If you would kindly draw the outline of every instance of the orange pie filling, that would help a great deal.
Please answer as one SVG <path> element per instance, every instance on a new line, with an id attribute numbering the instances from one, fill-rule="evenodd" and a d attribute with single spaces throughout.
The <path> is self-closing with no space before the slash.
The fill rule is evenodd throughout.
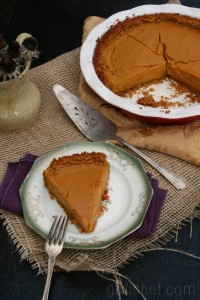
<path id="1" fill-rule="evenodd" d="M 163 78 L 168 75 L 195 90 L 200 92 L 200 20 L 177 14 L 156 14 L 137 17 L 118 22 L 113 26 L 98 40 L 93 59 L 94 68 L 101 81 L 112 91 L 117 94 L 124 92 L 146 82 L 152 81 Z"/>

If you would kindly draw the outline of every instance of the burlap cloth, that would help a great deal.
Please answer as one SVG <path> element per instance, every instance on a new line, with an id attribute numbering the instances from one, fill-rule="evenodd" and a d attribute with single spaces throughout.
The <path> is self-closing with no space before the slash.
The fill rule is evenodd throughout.
<path id="1" fill-rule="evenodd" d="M 153 249 L 157 249 L 176 236 L 177 230 L 195 216 L 199 216 L 200 168 L 193 163 L 199 164 L 200 160 L 200 123 L 196 122 L 181 126 L 153 127 L 156 138 L 151 142 L 149 134 L 144 138 L 140 138 L 142 124 L 136 121 L 130 121 L 119 112 L 102 102 L 88 87 L 82 79 L 79 90 L 85 101 L 92 100 L 94 106 L 98 105 L 103 113 L 123 125 L 124 131 L 128 133 L 125 137 L 137 146 L 148 148 L 142 151 L 150 157 L 186 179 L 187 183 L 187 188 L 178 192 L 175 188 L 147 163 L 143 162 L 146 171 L 150 171 L 159 181 L 160 186 L 169 190 L 156 232 L 150 238 L 125 238 L 105 249 L 99 250 L 81 250 L 65 249 L 56 261 L 57 269 L 69 271 L 83 269 L 109 272 L 114 273 L 116 268 L 131 260 L 136 259 L 147 251 Z M 52 91 L 52 85 L 57 82 L 69 89 L 72 93 L 77 94 L 80 76 L 79 59 L 80 48 L 64 54 L 49 62 L 30 71 L 30 76 L 39 88 L 42 96 L 42 104 L 39 116 L 34 125 L 29 129 L 16 132 L 0 134 L 0 175 L 2 180 L 8 161 L 17 160 L 27 152 L 31 152 L 38 155 L 42 154 L 59 146 L 69 141 L 84 141 L 85 139 L 72 123 L 58 102 Z M 23 218 L 6 211 L 1 211 L 1 215 L 9 235 L 19 251 L 22 259 L 27 259 L 33 268 L 38 268 L 38 272 L 47 272 L 47 259 L 44 249 L 44 239 L 39 236 L 26 225 Z M 98 18 L 90 18 L 85 25 L 91 28 Z M 172 155 L 155 152 L 147 149 L 155 149 Z M 181 149 L 179 145 L 180 140 L 184 142 Z M 176 158 L 170 155 L 180 156 Z M 147 129 L 152 128 L 145 125 Z"/>

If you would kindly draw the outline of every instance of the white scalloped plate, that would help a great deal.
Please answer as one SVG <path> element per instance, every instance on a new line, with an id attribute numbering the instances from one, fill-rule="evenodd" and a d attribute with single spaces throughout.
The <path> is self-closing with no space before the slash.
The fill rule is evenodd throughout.
<path id="1" fill-rule="evenodd" d="M 124 237 L 141 226 L 153 194 L 152 188 L 147 177 L 140 160 L 112 144 L 99 142 L 95 143 L 90 142 L 80 143 L 76 142 L 74 143 L 69 143 L 43 155 L 36 160 L 21 188 L 20 193 L 25 220 L 28 225 L 36 232 L 40 235 L 46 238 L 52 224 L 54 216 L 58 214 L 64 214 L 63 209 L 58 205 L 57 201 L 51 199 L 47 190 L 44 185 L 42 173 L 46 169 L 53 158 L 57 158 L 61 156 L 68 155 L 75 153 L 80 153 L 84 151 L 90 152 L 95 151 L 106 153 L 110 166 L 110 172 L 109 185 L 110 189 L 109 194 L 111 202 L 108 206 L 108 211 L 103 214 L 98 220 L 96 228 L 93 232 L 88 234 L 80 233 L 75 225 L 69 223 L 65 237 L 64 247 L 68 248 L 89 249 L 98 249 L 106 247 Z"/>
<path id="2" fill-rule="evenodd" d="M 120 12 L 113 15 L 97 26 L 91 31 L 81 48 L 80 59 L 80 65 L 84 77 L 89 86 L 102 98 L 109 103 L 123 110 L 133 117 L 134 116 L 139 117 L 141 120 L 151 122 L 157 124 L 164 124 L 183 123 L 200 118 L 200 104 L 196 103 L 188 105 L 186 102 L 185 95 L 181 95 L 178 99 L 174 99 L 174 101 L 178 101 L 185 103 L 184 107 L 170 107 L 170 112 L 166 113 L 166 109 L 146 107 L 137 104 L 139 93 L 128 99 L 120 97 L 112 92 L 101 82 L 97 76 L 92 62 L 94 50 L 96 46 L 97 40 L 100 37 L 109 29 L 111 25 L 116 23 L 117 20 L 123 20 L 127 17 L 129 17 L 147 14 L 164 13 L 178 13 L 196 18 L 200 18 L 200 9 L 196 8 L 190 8 L 182 5 L 170 4 L 165 4 L 163 5 L 144 5 L 125 11 Z M 167 79 L 162 85 L 157 85 L 154 93 L 152 93 L 155 99 L 159 97 L 160 93 L 165 96 L 170 96 L 169 83 Z"/>

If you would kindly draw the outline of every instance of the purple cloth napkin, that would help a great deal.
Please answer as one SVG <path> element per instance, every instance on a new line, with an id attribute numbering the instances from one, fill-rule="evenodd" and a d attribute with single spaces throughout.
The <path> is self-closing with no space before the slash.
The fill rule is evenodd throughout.
<path id="1" fill-rule="evenodd" d="M 2 182 L 0 185 L 0 208 L 6 210 L 10 211 L 22 216 L 24 214 L 23 213 L 20 196 L 19 195 L 19 190 L 21 185 L 26 177 L 26 176 L 31 168 L 37 156 L 29 153 L 27 153 L 24 157 L 19 160 L 19 162 L 9 162 L 8 165 L 7 169 Z"/>
<path id="2" fill-rule="evenodd" d="M 0 185 L 0 209 L 2 209 L 13 212 L 23 217 L 23 212 L 20 199 L 19 192 L 20 187 L 26 177 L 34 162 L 37 156 L 29 153 L 22 158 L 17 162 L 9 162 L 7 169 L 2 182 Z M 145 217 L 142 226 L 137 230 L 129 236 L 136 237 L 147 237 L 152 235 L 157 225 L 167 192 L 166 190 L 159 188 L 157 180 L 152 178 L 152 174 L 148 173 L 147 174 L 153 189 L 154 193 L 152 199 Z"/>
<path id="3" fill-rule="evenodd" d="M 163 189 L 158 186 L 158 180 L 153 178 L 151 174 L 147 172 L 147 175 L 152 186 L 154 192 L 145 217 L 141 227 L 135 231 L 131 234 L 128 236 L 137 237 L 146 237 L 151 236 L 154 232 L 156 228 L 157 223 L 158 223 L 162 207 L 163 207 L 165 198 L 167 193 L 167 190 Z"/>

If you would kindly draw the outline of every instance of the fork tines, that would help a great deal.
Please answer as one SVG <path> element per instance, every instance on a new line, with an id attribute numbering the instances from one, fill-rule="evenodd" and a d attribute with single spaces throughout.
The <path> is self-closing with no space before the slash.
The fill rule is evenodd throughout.
<path id="1" fill-rule="evenodd" d="M 64 242 L 64 237 L 68 221 L 68 218 L 66 216 L 62 216 L 62 214 L 60 217 L 56 216 L 50 231 L 48 237 L 47 241 L 48 239 L 49 244 L 55 243 L 60 245 L 61 244 Z"/>

